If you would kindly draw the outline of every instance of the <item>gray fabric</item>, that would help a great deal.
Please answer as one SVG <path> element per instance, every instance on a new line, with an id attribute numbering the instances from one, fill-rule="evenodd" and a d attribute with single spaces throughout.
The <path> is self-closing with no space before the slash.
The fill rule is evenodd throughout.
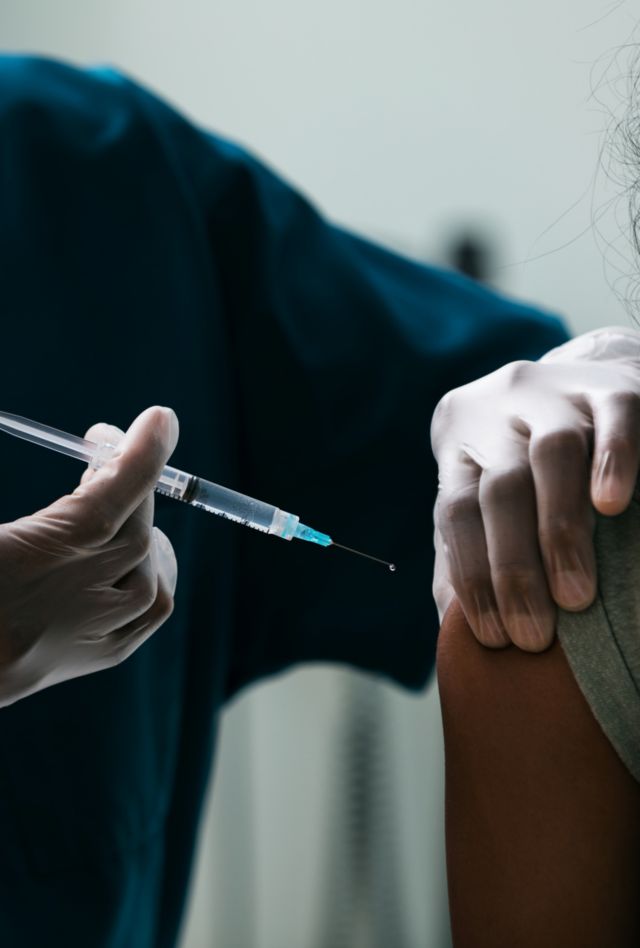
<path id="1" fill-rule="evenodd" d="M 584 613 L 560 612 L 558 627 L 559 637 L 577 681 L 596 718 L 624 763 L 636 780 L 640 781 L 640 504 L 636 495 L 627 511 L 616 518 L 597 517 L 595 541 L 598 570 L 598 596 L 593 605 Z"/>

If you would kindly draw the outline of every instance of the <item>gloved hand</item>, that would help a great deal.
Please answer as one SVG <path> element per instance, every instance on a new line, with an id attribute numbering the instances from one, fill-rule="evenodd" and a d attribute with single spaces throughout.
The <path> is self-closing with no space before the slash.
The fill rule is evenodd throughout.
<path id="1" fill-rule="evenodd" d="M 512 642 L 526 651 L 543 651 L 553 640 L 557 605 L 579 612 L 593 601 L 596 591 L 596 571 L 593 545 L 594 509 L 607 516 L 621 513 L 629 504 L 637 478 L 640 453 L 640 332 L 624 327 L 609 327 L 584 334 L 547 353 L 539 362 L 516 362 L 447 394 L 438 405 L 431 424 L 432 446 L 439 465 L 439 490 L 435 510 L 436 565 L 433 589 L 441 619 L 455 593 L 477 638 L 486 646 L 501 647 Z"/>
<path id="2" fill-rule="evenodd" d="M 153 526 L 154 505 L 153 488 L 178 439 L 178 422 L 172 410 L 157 407 L 147 409 L 133 422 L 126 435 L 110 426 L 96 425 L 85 436 L 92 441 L 118 443 L 112 458 L 96 471 L 89 467 L 75 491 L 35 514 L 0 526 L 0 706 L 53 684 L 111 666 L 125 660 L 172 612 L 178 568 L 169 539 Z"/>

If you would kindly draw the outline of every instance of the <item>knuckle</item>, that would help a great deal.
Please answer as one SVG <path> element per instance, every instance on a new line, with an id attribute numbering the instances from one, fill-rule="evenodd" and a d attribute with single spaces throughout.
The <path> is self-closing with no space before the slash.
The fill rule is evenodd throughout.
<path id="1" fill-rule="evenodd" d="M 157 593 L 157 577 L 145 574 L 137 584 L 135 597 L 137 606 L 143 611 L 146 611 L 152 607 L 156 599 Z"/>
<path id="2" fill-rule="evenodd" d="M 454 390 L 447 393 L 441 397 L 436 406 L 432 416 L 430 428 L 431 438 L 433 445 L 437 444 L 442 431 L 447 425 L 447 421 L 453 408 Z"/>
<path id="3" fill-rule="evenodd" d="M 516 561 L 508 561 L 497 565 L 495 573 L 495 586 L 500 595 L 513 596 L 523 596 L 536 587 L 539 577 L 538 571 L 528 564 Z"/>
<path id="4" fill-rule="evenodd" d="M 173 560 L 176 559 L 175 551 L 169 538 L 163 531 L 156 527 L 153 527 L 153 533 L 159 550 L 166 556 Z"/>
<path id="5" fill-rule="evenodd" d="M 479 504 L 477 492 L 474 488 L 473 490 L 459 491 L 439 495 L 436 511 L 436 519 L 438 528 L 444 533 L 455 524 L 466 522 L 479 516 Z"/>
<path id="6" fill-rule="evenodd" d="M 542 544 L 555 547 L 575 548 L 581 538 L 582 531 L 577 523 L 568 517 L 561 514 L 557 514 L 549 518 L 539 526 L 539 539 Z"/>
<path id="7" fill-rule="evenodd" d="M 449 411 L 454 395 L 455 389 L 447 391 L 439 400 L 434 411 L 434 419 L 439 419 Z"/>
<path id="8" fill-rule="evenodd" d="M 516 360 L 503 367 L 500 371 L 504 376 L 504 379 L 509 387 L 515 388 L 529 381 L 532 373 L 535 370 L 536 364 L 530 360 Z"/>
<path id="9" fill-rule="evenodd" d="M 483 548 L 479 556 L 477 551 L 472 544 L 465 544 L 465 548 L 457 550 L 450 560 L 451 570 L 451 583 L 459 597 L 475 601 L 483 589 L 490 585 L 490 576 Z"/>
<path id="10" fill-rule="evenodd" d="M 572 457 L 579 457 L 586 454 L 587 442 L 585 433 L 577 427 L 566 426 L 545 432 L 537 436 L 532 437 L 530 445 L 530 453 L 533 462 L 552 460 L 561 455 Z"/>
<path id="11" fill-rule="evenodd" d="M 174 610 L 174 598 L 168 590 L 161 586 L 158 590 L 155 602 L 155 612 L 157 619 L 161 622 L 165 621 L 170 617 Z"/>
<path id="12" fill-rule="evenodd" d="M 640 392 L 628 389 L 621 391 L 616 391 L 610 395 L 610 404 L 617 414 L 622 414 L 630 417 L 636 419 L 640 417 Z"/>
<path id="13" fill-rule="evenodd" d="M 531 491 L 532 487 L 532 475 L 529 466 L 524 464 L 514 464 L 507 468 L 499 468 L 489 469 L 482 473 L 480 484 L 480 507 L 494 507 L 510 501 L 521 499 L 523 495 Z"/>

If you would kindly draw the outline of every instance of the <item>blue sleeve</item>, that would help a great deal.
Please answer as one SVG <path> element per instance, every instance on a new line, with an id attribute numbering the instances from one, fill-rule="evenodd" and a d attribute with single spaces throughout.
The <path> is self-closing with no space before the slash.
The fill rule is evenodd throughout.
<path id="1" fill-rule="evenodd" d="M 59 374 L 66 372 L 73 385 L 56 387 L 55 412 L 73 422 L 84 403 L 91 416 L 126 421 L 151 400 L 164 398 L 178 409 L 183 427 L 178 453 L 181 463 L 289 511 L 341 543 L 397 563 L 396 573 L 342 552 L 268 538 L 236 529 L 232 545 L 238 568 L 227 593 L 233 600 L 231 633 L 211 632 L 229 639 L 226 693 L 256 678 L 302 660 L 344 661 L 419 686 L 432 666 L 438 622 L 432 600 L 432 514 L 437 479 L 428 439 L 431 413 L 443 393 L 514 359 L 534 359 L 567 337 L 560 320 L 505 299 L 465 279 L 402 259 L 325 221 L 307 200 L 245 151 L 200 130 L 160 100 L 112 70 L 83 72 L 46 60 L 2 58 L 0 159 L 6 179 L 3 234 L 14 233 L 4 260 L 16 259 L 10 274 L 16 311 L 29 314 L 43 380 L 53 371 L 46 353 L 56 348 Z M 73 347 L 61 346 L 51 312 L 64 313 L 67 338 L 86 339 L 88 312 L 99 329 L 91 359 L 73 358 Z M 94 385 L 118 365 L 122 386 Z M 19 372 L 8 365 L 12 392 L 25 388 Z M 196 578 L 181 579 L 184 594 L 196 584 Z M 32 395 L 26 390 L 19 403 L 28 407 Z M 91 394 L 79 403 L 72 389 Z M 33 391 L 35 417 L 43 409 Z M 214 464 L 224 454 L 233 464 Z"/>
<path id="2" fill-rule="evenodd" d="M 230 690 L 263 674 L 302 660 L 342 661 L 390 675 L 412 687 L 423 684 L 432 666 L 438 623 L 432 599 L 432 513 L 438 477 L 428 441 L 430 415 L 443 393 L 515 359 L 535 359 L 568 337 L 559 319 L 507 300 L 461 277 L 412 263 L 331 225 L 298 193 L 244 151 L 185 126 L 155 100 L 144 96 L 145 107 L 166 149 L 182 169 L 206 221 L 211 254 L 223 282 L 239 403 L 243 490 L 290 510 L 340 542 L 397 563 L 396 574 L 335 549 L 324 550 L 275 544 L 267 553 L 260 538 L 247 536 L 243 551 L 246 584 L 240 594 L 241 630 L 229 681 Z"/>
<path id="3" fill-rule="evenodd" d="M 429 422 L 436 403 L 445 392 L 517 359 L 535 359 L 568 338 L 558 318 L 506 299 L 459 276 L 408 261 L 326 222 L 308 201 L 245 151 L 193 128 L 156 100 L 137 89 L 141 104 L 206 227 L 212 259 L 222 283 L 240 415 L 241 490 L 283 507 L 340 542 L 397 563 L 396 572 L 338 551 L 275 543 L 267 551 L 261 537 L 243 537 L 244 584 L 237 603 L 242 617 L 228 684 L 230 693 L 248 681 L 303 660 L 341 661 L 394 677 L 409 686 L 423 685 L 432 667 L 438 624 L 431 593 L 433 564 L 432 517 L 438 474 L 429 448 Z"/>

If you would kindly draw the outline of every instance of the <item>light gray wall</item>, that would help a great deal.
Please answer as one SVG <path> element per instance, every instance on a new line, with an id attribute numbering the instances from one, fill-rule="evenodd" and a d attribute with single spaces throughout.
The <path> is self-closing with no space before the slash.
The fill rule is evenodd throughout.
<path id="1" fill-rule="evenodd" d="M 590 70 L 598 58 L 625 42 L 637 16 L 628 0 L 613 5 L 606 0 L 529 0 L 516 4 L 503 0 L 393 0 L 326 0 L 322 4 L 293 0 L 113 0 L 107 4 L 93 0 L 4 0 L 0 6 L 0 35 L 4 48 L 49 51 L 85 62 L 108 61 L 119 65 L 162 92 L 202 122 L 252 146 L 313 196 L 330 214 L 356 228 L 387 239 L 415 253 L 436 252 L 442 232 L 459 221 L 476 220 L 492 224 L 505 247 L 502 281 L 507 289 L 567 313 L 576 328 L 620 318 L 602 275 L 602 259 L 590 233 L 580 237 L 593 218 L 590 193 L 604 117 L 590 97 Z M 571 246 L 521 267 L 518 263 L 571 242 Z M 596 199 L 596 206 L 608 197 L 603 189 Z M 611 102 L 613 90 L 601 89 Z"/>

